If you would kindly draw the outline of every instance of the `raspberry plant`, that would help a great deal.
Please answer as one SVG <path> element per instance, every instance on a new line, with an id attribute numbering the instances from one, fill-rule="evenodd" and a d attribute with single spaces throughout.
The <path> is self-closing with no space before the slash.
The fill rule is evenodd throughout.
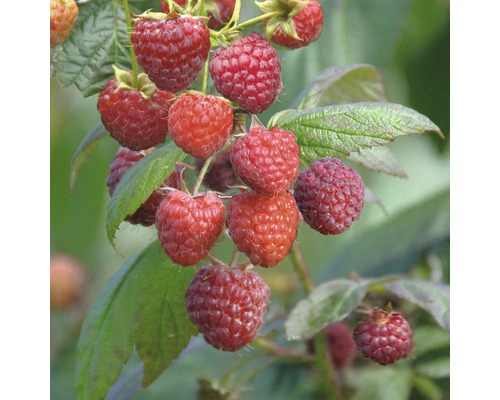
<path id="1" fill-rule="evenodd" d="M 388 144 L 407 136 L 434 135 L 446 140 L 440 128 L 426 116 L 406 106 L 388 101 L 378 69 L 368 63 L 328 67 L 309 83 L 287 109 L 278 107 L 292 82 L 283 81 L 282 72 L 289 53 L 301 51 L 303 55 L 322 38 L 325 2 L 314 0 L 268 0 L 252 2 L 214 0 L 160 1 L 150 10 L 146 2 L 90 0 L 79 4 L 78 16 L 68 37 L 53 46 L 52 74 L 64 88 L 74 85 L 85 98 L 96 98 L 98 125 L 85 136 L 72 156 L 70 185 L 73 189 L 81 166 L 104 139 L 116 143 L 116 157 L 109 160 L 107 187 L 109 191 L 105 229 L 110 245 L 118 251 L 116 240 L 127 223 L 155 232 L 143 249 L 129 258 L 101 289 L 86 312 L 76 351 L 75 384 L 77 399 L 116 398 L 117 388 L 124 379 L 124 367 L 134 354 L 138 355 L 142 388 L 154 384 L 165 371 L 204 344 L 215 354 L 228 351 L 240 363 L 237 369 L 214 368 L 214 376 L 193 377 L 199 399 L 236 399 L 251 395 L 250 383 L 266 368 L 279 364 L 306 372 L 311 384 L 301 388 L 303 398 L 321 399 L 408 398 L 410 392 L 432 399 L 440 398 L 442 390 L 434 381 L 437 365 L 427 352 L 446 344 L 449 327 L 449 289 L 447 284 L 410 273 L 360 276 L 353 264 L 342 278 L 329 279 L 312 273 L 300 238 L 327 236 L 333 241 L 363 221 L 365 207 L 384 207 L 365 175 L 372 171 L 390 176 L 404 175 Z M 273 294 L 273 270 L 284 270 L 298 282 L 294 304 L 281 304 Z M 393 381 L 405 388 L 396 395 L 384 386 Z M 358 242 L 349 248 L 367 258 Z M 244 18 L 246 8 L 253 8 L 255 16 Z M 391 369 L 396 362 L 402 369 Z"/>

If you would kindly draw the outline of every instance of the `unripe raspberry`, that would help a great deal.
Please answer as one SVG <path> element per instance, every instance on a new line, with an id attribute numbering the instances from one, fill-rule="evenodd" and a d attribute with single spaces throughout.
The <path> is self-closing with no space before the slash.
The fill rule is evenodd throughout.
<path id="1" fill-rule="evenodd" d="M 255 273 L 251 271 L 243 271 L 238 268 L 230 268 L 220 265 L 203 265 L 197 272 L 190 284 L 185 296 L 187 310 L 191 321 L 197 326 L 205 341 L 217 349 L 225 351 L 237 351 L 253 341 L 263 323 L 263 319 L 268 303 L 270 295 L 270 290 L 266 283 Z"/>
<path id="2" fill-rule="evenodd" d="M 138 63 L 153 82 L 160 89 L 176 93 L 188 88 L 198 75 L 208 57 L 211 47 L 209 30 L 206 24 L 200 19 L 185 16 L 181 16 L 171 19 L 155 19 L 147 15 L 141 17 L 137 22 L 131 37 Z"/>
<path id="3" fill-rule="evenodd" d="M 387 311 L 375 308 L 367 317 L 366 320 L 358 324 L 353 331 L 353 336 L 357 346 L 358 350 L 362 356 L 382 365 L 388 365 L 397 361 L 402 358 L 408 357 L 411 353 L 413 345 L 413 334 L 410 325 L 401 313 L 393 311 Z"/>
<path id="4" fill-rule="evenodd" d="M 143 204 L 131 215 L 127 216 L 125 220 L 132 224 L 137 225 L 150 226 L 154 224 L 156 220 L 156 213 L 159 203 L 165 198 L 168 192 L 162 188 L 167 187 L 181 189 L 181 183 L 184 173 L 182 164 L 176 164 L 174 170 L 171 174 L 164 182 L 162 186 L 153 192 Z M 133 151 L 126 148 L 119 148 L 110 166 L 109 173 L 106 183 L 109 189 L 109 195 L 112 196 L 116 187 L 124 174 L 131 166 L 144 157 L 146 153 Z"/>
<path id="5" fill-rule="evenodd" d="M 253 191 L 246 193 L 234 195 L 229 202 L 226 223 L 231 237 L 238 250 L 247 255 L 252 263 L 263 267 L 274 267 L 287 256 L 292 245 L 296 238 L 300 217 L 294 197 L 288 192 L 271 197 L 262 196 Z"/>
<path id="6" fill-rule="evenodd" d="M 75 0 L 50 0 L 50 47 L 53 48 L 64 42 L 71 32 L 79 12 L 77 4 Z"/>
<path id="7" fill-rule="evenodd" d="M 295 140 L 294 134 L 277 126 L 268 131 L 263 127 L 258 126 L 251 129 L 246 135 L 232 143 L 230 149 L 230 156 L 231 162 L 239 178 L 257 192 L 263 195 L 272 196 L 286 192 L 294 182 L 299 172 L 299 155 L 300 149 Z"/>
<path id="8" fill-rule="evenodd" d="M 364 184 L 359 174 L 337 159 L 325 157 L 312 163 L 311 169 L 300 172 L 294 187 L 294 196 L 306 223 L 322 234 L 339 234 L 347 230 L 354 221 L 358 220 L 364 204 Z"/>
<path id="9" fill-rule="evenodd" d="M 231 107 L 221 98 L 211 95 L 184 93 L 179 96 L 171 106 L 169 111 L 168 122 L 169 132 L 176 145 L 181 148 L 184 152 L 190 154 L 196 158 L 208 158 L 222 148 L 233 129 L 233 115 Z"/>
<path id="10" fill-rule="evenodd" d="M 224 150 L 213 159 L 204 177 L 203 182 L 209 189 L 220 192 L 226 191 L 231 186 L 233 186 L 239 183 L 238 179 L 231 164 L 229 150 Z M 196 159 L 196 169 L 200 172 L 206 160 L 206 159 Z"/>
<path id="11" fill-rule="evenodd" d="M 84 268 L 76 259 L 71 256 L 64 254 L 56 254 L 50 258 L 50 309 L 56 311 L 65 310 L 77 304 L 82 298 L 85 282 Z"/>
<path id="12" fill-rule="evenodd" d="M 215 50 L 209 64 L 209 70 L 217 91 L 226 98 L 237 103 L 241 109 L 247 112 L 257 114 L 261 113 L 270 107 L 276 100 L 282 88 L 281 66 L 277 51 L 271 46 L 270 42 L 257 32 L 254 32 L 237 40 L 230 46 L 226 48 L 220 47 Z"/>
<path id="13" fill-rule="evenodd" d="M 168 194 L 158 207 L 156 218 L 156 225 L 159 239 L 166 254 L 170 257 L 172 261 L 182 266 L 194 265 L 207 256 L 214 245 L 224 226 L 224 219 L 225 205 L 218 197 L 210 193 L 196 197 L 182 191 L 178 190 Z"/>

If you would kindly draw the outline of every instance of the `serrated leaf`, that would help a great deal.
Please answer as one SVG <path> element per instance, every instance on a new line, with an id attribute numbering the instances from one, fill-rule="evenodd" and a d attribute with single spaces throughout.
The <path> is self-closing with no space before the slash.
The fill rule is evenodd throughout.
<path id="1" fill-rule="evenodd" d="M 442 328 L 448 332 L 450 331 L 450 289 L 448 285 L 417 279 L 401 279 L 382 284 L 384 287 L 395 295 L 420 307 L 429 313 Z"/>
<path id="2" fill-rule="evenodd" d="M 386 173 L 390 175 L 402 178 L 408 178 L 405 171 L 392 152 L 388 147 L 376 147 L 369 149 L 361 149 L 358 153 L 352 152 L 347 158 L 373 171 Z"/>
<path id="3" fill-rule="evenodd" d="M 331 67 L 324 70 L 317 77 L 299 97 L 299 101 L 296 108 L 300 110 L 323 106 L 361 102 L 386 102 L 387 98 L 380 73 L 374 66 L 366 64 L 354 64 L 344 67 Z"/>
<path id="4" fill-rule="evenodd" d="M 112 64 L 127 71 L 131 69 L 130 41 L 127 32 L 126 18 L 121 2 L 105 0 L 95 0 L 79 4 L 79 13 L 74 26 L 70 35 L 54 53 L 52 68 L 52 74 L 60 82 L 63 87 L 67 87 L 73 84 L 81 91 L 85 98 L 99 92 L 107 81 L 113 74 Z"/>
<path id="5" fill-rule="evenodd" d="M 100 140 L 108 135 L 108 133 L 104 126 L 100 122 L 96 127 L 89 132 L 88 133 L 79 145 L 72 157 L 70 161 L 70 187 L 71 191 L 73 190 L 76 176 L 80 168 L 83 163 L 90 155 L 95 149 L 97 144 Z"/>
<path id="6" fill-rule="evenodd" d="M 364 369 L 356 378 L 357 389 L 351 400 L 408 400 L 410 395 L 412 380 L 412 372 L 410 368 L 401 367 L 397 368 L 391 367 L 378 367 Z"/>
<path id="7" fill-rule="evenodd" d="M 366 294 L 368 286 L 367 282 L 356 282 L 343 279 L 339 279 L 324 283 L 315 288 L 307 297 L 300 301 L 291 311 L 285 324 L 286 334 L 289 340 L 303 340 L 311 337 L 329 324 L 342 320 L 358 307 Z"/>
<path id="8" fill-rule="evenodd" d="M 141 159 L 129 168 L 121 178 L 119 183 L 116 187 L 107 207 L 106 229 L 108 239 L 113 245 L 115 233 L 121 223 L 127 216 L 132 215 L 165 180 L 173 172 L 176 162 L 182 161 L 186 155 L 181 149 L 176 146 L 174 142 L 169 141 L 150 154 Z"/>
<path id="9" fill-rule="evenodd" d="M 144 363 L 143 386 L 147 387 L 160 375 L 190 342 L 191 336 L 195 336 L 199 332 L 189 319 L 184 300 L 184 295 L 195 272 L 194 268 L 170 267 L 168 265 L 155 272 L 157 278 L 148 282 L 148 301 L 144 308 L 145 317 L 135 337 L 136 350 Z"/>
<path id="10" fill-rule="evenodd" d="M 442 136 L 440 129 L 427 117 L 405 106 L 391 103 L 360 103 L 320 107 L 304 110 L 285 111 L 277 114 L 270 119 L 268 127 L 278 125 L 282 128 L 293 132 L 300 147 L 301 157 L 304 161 L 309 162 L 328 156 L 338 158 L 346 157 L 355 152 L 359 152 L 363 149 L 384 146 L 398 137 L 415 134 L 423 134 L 427 132 L 435 132 Z"/>
<path id="11" fill-rule="evenodd" d="M 150 321 L 156 316 L 150 314 L 157 305 L 151 304 L 161 298 L 170 300 L 171 293 L 176 293 L 187 288 L 186 282 L 192 277 L 194 270 L 181 268 L 172 264 L 165 254 L 159 242 L 156 241 L 127 261 L 111 278 L 98 295 L 89 309 L 81 331 L 80 338 L 77 345 L 76 388 L 78 399 L 86 400 L 103 399 L 111 386 L 119 376 L 133 349 L 136 332 L 146 328 L 157 330 L 159 326 L 153 326 Z M 175 334 L 180 336 L 191 335 L 193 329 L 183 322 L 178 327 Z M 178 310 L 168 324 L 175 325 L 179 321 L 188 317 L 182 314 L 182 310 Z M 175 351 L 181 352 L 182 339 L 172 351 L 172 355 Z M 165 286 L 171 284 L 170 290 L 164 293 Z M 157 324 L 164 323 L 158 319 Z M 176 289 L 171 285 L 179 285 Z"/>

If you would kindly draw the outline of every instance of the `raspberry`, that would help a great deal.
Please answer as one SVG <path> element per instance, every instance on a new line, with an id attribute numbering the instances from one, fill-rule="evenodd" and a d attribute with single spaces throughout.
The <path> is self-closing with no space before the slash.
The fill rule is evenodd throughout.
<path id="1" fill-rule="evenodd" d="M 165 13 L 168 14 L 170 10 L 169 9 L 168 3 L 164 0 L 160 0 L 160 10 Z M 175 0 L 173 1 L 182 7 L 186 6 L 187 0 Z"/>
<path id="2" fill-rule="evenodd" d="M 233 128 L 233 115 L 231 107 L 221 98 L 211 95 L 195 94 L 185 93 L 180 95 L 170 108 L 168 125 L 170 134 L 176 145 L 181 148 L 184 152 L 191 154 L 194 158 L 208 158 L 223 147 L 227 139 L 232 132 Z"/>
<path id="3" fill-rule="evenodd" d="M 65 310 L 75 305 L 81 300 L 85 283 L 84 267 L 72 256 L 60 253 L 50 257 L 50 309 L 56 311 Z"/>
<path id="4" fill-rule="evenodd" d="M 50 47 L 53 48 L 64 42 L 71 32 L 79 12 L 77 4 L 75 0 L 50 0 Z"/>
<path id="5" fill-rule="evenodd" d="M 364 185 L 360 176 L 355 170 L 348 167 L 338 159 L 326 157 L 312 162 L 310 170 L 302 171 L 299 175 L 294 187 L 294 196 L 306 223 L 322 234 L 340 234 L 349 228 L 354 221 L 358 220 L 364 204 Z"/>
<path id="6" fill-rule="evenodd" d="M 107 82 L 98 97 L 97 108 L 101 116 L 102 123 L 114 139 L 122 146 L 136 151 L 148 149 L 164 142 L 168 133 L 168 112 L 173 94 L 169 92 L 156 89 L 143 73 L 138 77 L 139 87 L 133 88 L 127 84 L 132 81 L 131 74 L 121 71 L 118 78 L 114 77 Z"/>
<path id="7" fill-rule="evenodd" d="M 293 183 L 297 177 L 299 170 L 299 155 L 300 149 L 295 140 L 294 134 L 275 126 L 269 131 L 262 127 L 254 127 L 242 138 L 233 142 L 230 147 L 230 159 L 239 178 L 257 192 L 264 195 L 273 196 L 286 191 Z"/>
<path id="8" fill-rule="evenodd" d="M 248 256 L 252 264 L 264 267 L 274 267 L 286 257 L 297 235 L 298 226 L 300 221 L 300 214 L 293 196 L 287 192 L 271 197 L 263 196 L 254 191 L 246 193 L 233 195 L 228 204 L 228 212 L 226 223 L 231 237 L 237 249 Z"/>
<path id="9" fill-rule="evenodd" d="M 265 38 L 260 33 L 255 32 L 237 40 L 229 47 L 216 49 L 210 62 L 209 69 L 216 90 L 223 96 L 235 102 L 246 112 L 258 114 L 269 108 L 276 100 L 282 88 L 281 65 L 277 52 Z"/>
<path id="10" fill-rule="evenodd" d="M 315 41 L 319 38 L 322 32 L 322 25 L 324 21 L 324 14 L 320 3 L 316 0 L 305 1 L 277 0 L 267 0 L 262 3 L 257 3 L 262 12 L 266 13 L 276 11 L 281 11 L 282 15 L 263 21 L 266 28 L 266 35 L 271 42 L 289 49 L 295 49 L 306 46 Z"/>
<path id="11" fill-rule="evenodd" d="M 173 262 L 183 266 L 194 265 L 207 256 L 214 245 L 224 226 L 224 219 L 225 205 L 218 197 L 210 193 L 197 197 L 193 197 L 187 193 L 177 190 L 168 194 L 158 207 L 156 218 L 156 225 L 159 239 L 165 252 Z"/>
<path id="12" fill-rule="evenodd" d="M 190 319 L 197 326 L 205 341 L 217 349 L 225 351 L 237 351 L 253 341 L 262 325 L 264 316 L 270 296 L 270 290 L 266 283 L 255 273 L 251 271 L 243 271 L 238 268 L 230 268 L 220 265 L 203 265 L 197 272 L 191 282 L 185 295 L 186 305 Z"/>
<path id="13" fill-rule="evenodd" d="M 207 172 L 204 177 L 203 182 L 209 189 L 220 192 L 226 191 L 231 186 L 238 184 L 238 179 L 235 174 L 230 159 L 229 150 L 224 150 L 215 157 L 209 167 Z M 196 167 L 198 171 L 201 171 L 206 159 L 196 159 Z"/>
<path id="14" fill-rule="evenodd" d="M 382 365 L 388 365 L 397 361 L 402 358 L 408 357 L 411 353 L 413 345 L 413 335 L 410 325 L 401 313 L 392 311 L 387 311 L 376 308 L 367 316 L 366 320 L 358 324 L 353 331 L 353 336 L 357 346 L 358 350 L 362 356 Z"/>
<path id="15" fill-rule="evenodd" d="M 186 16 L 181 16 L 171 19 L 154 19 L 150 16 L 142 16 L 137 22 L 131 37 L 138 63 L 159 89 L 166 90 L 174 93 L 186 89 L 195 79 L 208 57 L 211 46 L 208 26 L 200 20 Z"/>
<path id="16" fill-rule="evenodd" d="M 235 0 L 214 0 L 210 1 L 206 1 L 205 4 L 208 10 L 208 15 L 210 19 L 207 26 L 211 29 L 219 29 L 223 26 L 228 23 L 231 18 L 234 11 L 235 5 Z"/>
<path id="17" fill-rule="evenodd" d="M 109 195 L 112 196 L 116 187 L 124 174 L 131 166 L 145 156 L 145 152 L 138 152 L 130 150 L 126 148 L 119 148 L 110 166 L 108 178 L 106 183 L 109 189 Z M 151 194 L 147 200 L 139 207 L 135 213 L 126 217 L 126 221 L 132 224 L 137 225 L 150 226 L 154 224 L 156 220 L 156 211 L 160 202 L 166 197 L 167 192 L 159 188 Z M 183 168 L 181 164 L 176 164 L 173 172 L 164 182 L 162 186 L 167 186 L 173 188 L 180 189 L 181 185 L 181 179 L 183 179 Z"/>

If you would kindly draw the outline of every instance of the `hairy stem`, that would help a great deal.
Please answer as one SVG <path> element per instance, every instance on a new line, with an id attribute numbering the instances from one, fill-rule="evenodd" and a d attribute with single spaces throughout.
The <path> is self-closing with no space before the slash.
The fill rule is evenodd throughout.
<path id="1" fill-rule="evenodd" d="M 133 47 L 131 40 L 131 36 L 133 29 L 130 10 L 128 4 L 128 0 L 123 0 L 123 5 L 126 18 L 127 30 L 129 37 L 129 41 L 130 41 L 129 45 L 131 58 L 132 62 L 132 86 L 135 87 L 137 83 L 138 67 L 136 56 Z"/>
<path id="2" fill-rule="evenodd" d="M 197 194 L 200 187 L 212 161 L 214 157 L 214 155 L 212 155 L 212 156 L 206 159 L 204 163 L 202 168 L 199 173 L 193 189 L 192 195 L 194 196 Z"/>

